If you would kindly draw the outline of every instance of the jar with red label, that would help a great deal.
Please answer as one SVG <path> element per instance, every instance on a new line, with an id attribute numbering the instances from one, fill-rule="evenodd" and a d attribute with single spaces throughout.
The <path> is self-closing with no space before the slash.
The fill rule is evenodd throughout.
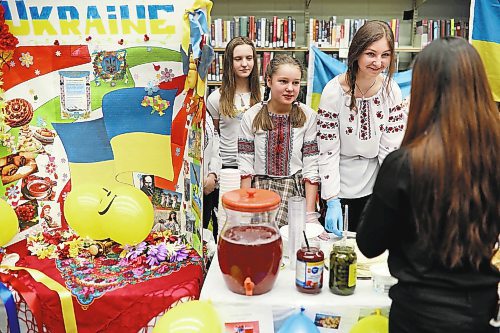
<path id="1" fill-rule="evenodd" d="M 323 278 L 324 256 L 323 252 L 317 247 L 313 246 L 309 247 L 304 246 L 297 251 L 296 272 L 296 282 L 295 282 L 297 289 L 301 292 L 311 294 L 315 294 L 320 292 L 323 284 Z"/>

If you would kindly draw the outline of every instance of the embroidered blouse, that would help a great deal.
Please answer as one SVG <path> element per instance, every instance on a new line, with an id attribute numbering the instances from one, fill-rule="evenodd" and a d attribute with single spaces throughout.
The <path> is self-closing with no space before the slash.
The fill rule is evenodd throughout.
<path id="1" fill-rule="evenodd" d="M 368 98 L 356 98 L 358 112 L 349 110 L 350 94 L 343 91 L 338 76 L 328 82 L 323 91 L 320 101 L 318 112 L 318 143 L 320 152 L 319 161 L 319 172 L 322 184 L 321 191 L 322 198 L 327 199 L 337 196 L 341 198 L 359 198 L 371 194 L 377 173 L 384 158 L 391 152 L 399 148 L 404 135 L 407 117 L 407 103 L 403 103 L 400 89 L 396 82 L 391 80 L 388 94 L 385 82 L 376 94 Z"/>
<path id="2" fill-rule="evenodd" d="M 293 128 L 288 114 L 279 114 L 269 113 L 273 124 L 273 130 L 265 131 L 261 129 L 254 131 L 253 122 L 255 117 L 262 107 L 262 102 L 251 107 L 243 116 L 241 123 L 241 129 L 238 141 L 238 160 L 240 172 L 243 177 L 258 175 L 266 175 L 274 177 L 290 177 L 301 170 L 304 181 L 319 184 L 317 132 L 316 123 L 317 115 L 311 108 L 303 104 L 298 105 L 306 115 L 306 122 L 302 128 Z"/>
<path id="3" fill-rule="evenodd" d="M 237 166 L 238 164 L 236 159 L 238 151 L 238 135 L 240 127 L 240 122 L 244 112 L 250 108 L 250 101 L 251 93 L 235 94 L 235 99 L 234 104 L 238 114 L 233 118 L 222 115 L 219 111 L 220 90 L 216 89 L 212 94 L 210 94 L 207 100 L 207 109 L 214 120 L 219 120 L 220 144 L 220 153 L 223 165 Z"/>
<path id="4" fill-rule="evenodd" d="M 206 177 L 211 173 L 214 173 L 218 178 L 220 174 L 221 164 L 220 152 L 219 148 L 220 142 L 219 135 L 215 129 L 213 121 L 211 116 L 207 113 L 205 122 L 204 143 L 203 160 L 204 158 L 203 169 L 203 176 Z"/>

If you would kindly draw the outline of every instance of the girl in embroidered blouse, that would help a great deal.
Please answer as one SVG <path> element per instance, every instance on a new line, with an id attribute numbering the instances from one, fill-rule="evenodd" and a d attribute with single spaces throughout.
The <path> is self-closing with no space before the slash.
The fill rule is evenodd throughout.
<path id="1" fill-rule="evenodd" d="M 266 82 L 265 101 L 271 91 L 271 97 L 269 101 L 256 104 L 244 114 L 241 123 L 241 130 L 238 142 L 238 161 L 241 174 L 241 188 L 251 187 L 268 189 L 277 192 L 281 197 L 281 202 L 277 214 L 276 220 L 280 226 L 287 224 L 287 207 L 288 199 L 292 196 L 305 196 L 307 211 L 311 217 L 315 212 L 319 180 L 318 167 L 318 154 L 316 120 L 316 113 L 309 107 L 296 101 L 299 94 L 303 68 L 300 62 L 288 55 L 277 55 L 269 64 L 266 71 Z"/>
<path id="2" fill-rule="evenodd" d="M 222 83 L 220 89 L 215 90 L 207 99 L 207 108 L 213 119 L 215 127 L 220 135 L 220 151 L 222 162 L 222 168 L 237 168 L 238 164 L 236 159 L 238 150 L 237 141 L 241 118 L 244 112 L 257 103 L 261 101 L 261 94 L 258 70 L 258 66 L 256 66 L 256 51 L 253 43 L 248 37 L 235 37 L 227 44 L 224 55 L 223 74 Z"/>
<path id="3" fill-rule="evenodd" d="M 332 79 L 323 90 L 318 111 L 319 119 L 318 124 L 319 138 L 318 143 L 320 152 L 319 161 L 319 173 L 321 177 L 321 197 L 327 201 L 327 208 L 325 220 L 325 228 L 339 236 L 343 227 L 343 217 L 341 203 L 349 206 L 349 230 L 355 231 L 362 210 L 371 193 L 377 173 L 384 158 L 392 151 L 398 149 L 402 140 L 407 116 L 404 110 L 400 88 L 391 78 L 395 70 L 394 38 L 390 27 L 383 21 L 367 21 L 356 33 L 349 48 L 347 72 Z M 381 73 L 387 69 L 387 76 Z"/>

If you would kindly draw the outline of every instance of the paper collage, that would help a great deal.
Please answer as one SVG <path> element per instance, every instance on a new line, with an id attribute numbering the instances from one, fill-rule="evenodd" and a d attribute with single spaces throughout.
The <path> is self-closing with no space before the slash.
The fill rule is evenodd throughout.
<path id="1" fill-rule="evenodd" d="M 173 228 L 180 233 L 185 233 L 197 250 L 201 250 L 201 218 L 202 154 L 205 71 L 198 69 L 210 53 L 203 45 L 210 15 L 211 2 L 200 0 L 143 1 L 139 4 L 122 3 L 110 0 L 77 2 L 68 0 L 18 1 L 0 0 L 0 17 L 6 24 L 11 35 L 20 42 L 13 48 L 0 44 L 0 167 L 1 173 L 0 196 L 16 210 L 22 232 L 13 241 L 21 240 L 34 226 L 38 230 L 64 226 L 64 198 L 71 189 L 88 182 L 107 187 L 120 183 L 136 186 L 149 196 L 155 210 L 155 229 Z"/>

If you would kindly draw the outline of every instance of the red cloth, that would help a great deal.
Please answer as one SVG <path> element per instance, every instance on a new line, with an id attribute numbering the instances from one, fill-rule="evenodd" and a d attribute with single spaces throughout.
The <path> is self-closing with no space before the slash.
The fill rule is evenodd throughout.
<path id="1" fill-rule="evenodd" d="M 152 279 L 141 283 L 133 284 L 107 292 L 101 297 L 94 299 L 93 303 L 88 306 L 82 306 L 73 295 L 73 304 L 79 333 L 114 332 L 136 332 L 143 327 L 153 318 L 166 309 L 174 302 L 184 297 L 199 298 L 203 277 L 202 267 L 198 265 L 190 265 L 166 276 Z M 56 292 L 50 290 L 42 284 L 35 281 L 24 271 L 19 278 L 26 286 L 35 290 L 41 302 L 41 311 L 44 325 L 53 333 L 65 333 L 59 298 Z M 65 282 L 55 265 L 55 261 L 47 259 L 41 260 L 32 256 L 27 256 L 19 262 L 17 266 L 33 268 L 41 271 L 64 286 Z"/>

